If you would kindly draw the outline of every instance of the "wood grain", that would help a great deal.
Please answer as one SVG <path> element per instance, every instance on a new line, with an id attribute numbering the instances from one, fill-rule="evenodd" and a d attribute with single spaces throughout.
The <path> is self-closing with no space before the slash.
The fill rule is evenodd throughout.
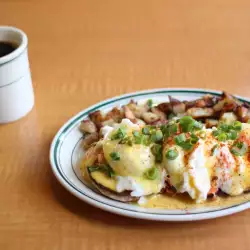
<path id="1" fill-rule="evenodd" d="M 105 98 L 136 90 L 160 87 L 191 87 L 219 89 L 250 97 L 250 2 L 246 0 L 196 1 L 172 0 L 138 1 L 92 0 L 56 0 L 52 1 L 24 0 L 0 0 L 0 24 L 16 25 L 26 31 L 29 38 L 29 53 L 36 97 L 36 106 L 28 116 L 17 122 L 0 127 L 0 249 L 6 250 L 11 249 L 47 249 L 56 250 L 77 249 L 110 250 L 152 249 L 195 250 L 233 249 L 248 250 L 250 243 L 250 211 L 246 211 L 230 217 L 193 223 L 158 223 L 129 219 L 110 214 L 89 206 L 71 195 L 58 184 L 51 172 L 48 157 L 51 140 L 61 125 L 77 112 Z"/>

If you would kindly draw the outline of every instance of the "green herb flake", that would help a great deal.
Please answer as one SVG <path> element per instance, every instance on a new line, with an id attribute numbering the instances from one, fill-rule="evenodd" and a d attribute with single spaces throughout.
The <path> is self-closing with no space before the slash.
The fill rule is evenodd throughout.
<path id="1" fill-rule="evenodd" d="M 147 104 L 149 108 L 152 108 L 153 106 L 153 100 L 152 99 L 148 99 Z"/>
<path id="2" fill-rule="evenodd" d="M 242 129 L 242 123 L 239 121 L 235 121 L 233 124 L 233 129 L 237 131 L 241 131 Z"/>
<path id="3" fill-rule="evenodd" d="M 178 135 L 174 138 L 176 144 L 178 145 L 186 141 L 186 135 L 183 133 L 182 133 Z"/>
<path id="4" fill-rule="evenodd" d="M 150 133 L 150 128 L 146 126 L 147 127 L 143 127 L 142 129 L 142 133 L 145 135 L 149 135 Z"/>
<path id="5" fill-rule="evenodd" d="M 179 122 L 183 132 L 188 132 L 192 131 L 193 128 L 196 122 L 191 116 L 185 116 L 181 118 Z"/>
<path id="6" fill-rule="evenodd" d="M 228 137 L 227 133 L 222 132 L 222 134 L 221 132 L 218 136 L 218 140 L 223 142 L 227 140 L 228 138 Z"/>
<path id="7" fill-rule="evenodd" d="M 149 169 L 145 172 L 145 177 L 150 180 L 156 180 L 154 179 L 158 178 L 159 174 L 159 172 L 158 168 L 154 167 Z"/>
<path id="8" fill-rule="evenodd" d="M 120 156 L 119 152 L 112 152 L 111 151 L 110 156 L 113 161 L 119 161 L 120 160 Z"/>
<path id="9" fill-rule="evenodd" d="M 108 165 L 103 164 L 101 165 L 95 165 L 87 167 L 87 168 L 90 173 L 98 171 L 100 171 L 104 173 L 111 178 L 115 176 L 115 173 L 112 168 Z"/>
<path id="10" fill-rule="evenodd" d="M 237 142 L 232 146 L 231 151 L 231 153 L 235 155 L 236 156 L 241 156 L 245 155 L 245 154 L 248 150 L 248 145 L 244 142 Z"/>
<path id="11" fill-rule="evenodd" d="M 162 146 L 158 144 L 154 144 L 151 148 L 151 151 L 152 153 L 155 157 L 156 162 L 162 162 Z"/>
<path id="12" fill-rule="evenodd" d="M 126 135 L 126 132 L 124 128 L 120 128 L 111 136 L 111 140 L 123 139 Z"/>
<path id="13" fill-rule="evenodd" d="M 169 149 L 166 153 L 165 157 L 170 160 L 175 160 L 178 156 L 178 151 L 175 149 Z"/>

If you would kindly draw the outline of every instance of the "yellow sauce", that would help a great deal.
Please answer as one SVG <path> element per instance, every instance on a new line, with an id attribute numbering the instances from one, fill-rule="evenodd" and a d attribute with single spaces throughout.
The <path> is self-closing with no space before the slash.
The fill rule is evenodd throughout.
<path id="1" fill-rule="evenodd" d="M 139 206 L 147 208 L 170 209 L 170 210 L 179 209 L 190 209 L 194 208 L 223 207 L 227 207 L 240 204 L 245 202 L 250 201 L 250 193 L 246 193 L 248 194 L 244 194 L 237 196 L 232 197 L 228 196 L 222 197 L 217 197 L 214 199 L 208 198 L 204 203 L 198 204 L 193 200 L 192 200 L 188 194 L 178 194 L 174 196 L 170 196 L 166 194 L 163 194 L 153 195 L 147 198 L 147 202 L 144 204 Z M 91 185 L 92 186 L 88 176 L 84 175 L 83 177 L 84 181 Z M 100 175 L 99 172 L 96 172 L 95 175 Z M 114 189 L 114 187 L 110 189 Z"/>
<path id="2" fill-rule="evenodd" d="M 152 196 L 153 197 L 148 198 L 147 203 L 143 205 L 140 205 L 146 208 L 170 209 L 185 209 L 211 207 L 226 207 L 235 205 L 249 201 L 250 201 L 250 193 L 246 193 L 248 194 L 243 194 L 238 196 L 230 197 L 217 197 L 213 200 L 214 199 L 207 199 L 204 203 L 200 204 L 195 203 L 195 201 L 191 199 L 188 195 L 184 194 L 178 194 L 174 196 L 169 196 L 165 194 L 161 194 Z"/>

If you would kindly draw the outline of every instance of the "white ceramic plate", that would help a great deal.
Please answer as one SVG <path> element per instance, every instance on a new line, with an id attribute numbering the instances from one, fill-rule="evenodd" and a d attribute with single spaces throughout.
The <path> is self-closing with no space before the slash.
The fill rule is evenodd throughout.
<path id="1" fill-rule="evenodd" d="M 99 103 L 79 113 L 67 122 L 59 131 L 56 135 L 52 143 L 50 153 L 50 160 L 53 172 L 58 180 L 67 190 L 80 199 L 98 208 L 114 213 L 122 215 L 141 219 L 165 221 L 185 221 L 209 219 L 229 215 L 250 208 L 250 202 L 246 202 L 228 207 L 220 207 L 193 209 L 186 210 L 148 209 L 134 205 L 112 200 L 100 194 L 93 188 L 83 181 L 78 170 L 78 163 L 84 153 L 80 145 L 82 138 L 82 134 L 79 130 L 80 122 L 88 116 L 88 113 L 97 110 L 101 110 L 105 112 L 111 109 L 115 106 L 120 106 L 127 103 L 132 99 L 137 100 L 146 100 L 150 98 L 154 100 L 154 102 L 161 102 L 168 101 L 168 94 L 181 100 L 189 100 L 196 99 L 206 94 L 218 95 L 221 92 L 199 89 L 152 89 L 154 90 L 141 91 L 112 98 Z M 250 101 L 244 98 L 238 97 L 241 99 L 250 103 Z"/>

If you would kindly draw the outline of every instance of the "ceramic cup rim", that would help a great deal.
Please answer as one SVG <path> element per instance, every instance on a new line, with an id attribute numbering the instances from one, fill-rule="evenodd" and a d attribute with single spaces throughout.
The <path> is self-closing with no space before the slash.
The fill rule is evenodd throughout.
<path id="1" fill-rule="evenodd" d="M 20 29 L 12 26 L 0 26 L 0 33 L 3 31 L 7 31 L 12 32 L 16 34 L 21 38 L 21 42 L 15 50 L 9 54 L 0 58 L 0 66 L 3 64 L 7 63 L 20 56 L 27 47 L 28 43 L 28 39 L 26 34 Z"/>

